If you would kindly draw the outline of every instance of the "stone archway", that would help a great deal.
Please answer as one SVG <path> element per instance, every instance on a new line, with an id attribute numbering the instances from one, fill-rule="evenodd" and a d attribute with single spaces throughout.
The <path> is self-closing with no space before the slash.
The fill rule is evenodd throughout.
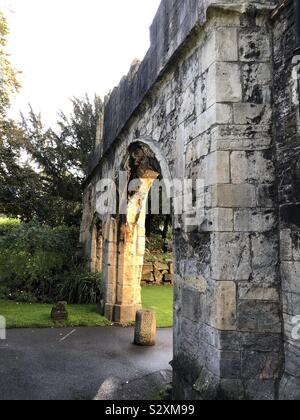
<path id="1" fill-rule="evenodd" d="M 170 173 L 166 161 L 155 142 L 150 140 L 136 140 L 129 146 L 121 168 L 123 173 L 126 172 L 128 179 L 125 189 L 118 191 L 119 201 L 126 196 L 126 213 L 108 217 L 106 225 L 106 246 L 104 250 L 104 264 L 103 281 L 106 286 L 105 309 L 105 316 L 110 320 L 121 323 L 127 323 L 135 320 L 136 311 L 141 309 L 141 280 L 144 261 L 145 247 L 145 229 L 148 195 L 155 180 L 160 179 L 170 179 Z"/>

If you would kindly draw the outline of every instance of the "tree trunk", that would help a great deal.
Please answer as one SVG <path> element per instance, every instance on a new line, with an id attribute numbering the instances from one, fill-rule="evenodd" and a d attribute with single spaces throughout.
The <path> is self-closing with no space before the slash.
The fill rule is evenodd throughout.
<path id="1" fill-rule="evenodd" d="M 153 215 L 149 214 L 146 217 L 146 221 L 145 225 L 146 231 L 146 235 L 147 239 L 149 236 L 150 238 L 151 232 L 152 216 Z"/>
<path id="2" fill-rule="evenodd" d="M 164 228 L 162 234 L 162 239 L 166 240 L 167 239 L 168 231 L 169 227 L 171 223 L 171 216 L 169 215 L 167 215 L 164 222 Z"/>

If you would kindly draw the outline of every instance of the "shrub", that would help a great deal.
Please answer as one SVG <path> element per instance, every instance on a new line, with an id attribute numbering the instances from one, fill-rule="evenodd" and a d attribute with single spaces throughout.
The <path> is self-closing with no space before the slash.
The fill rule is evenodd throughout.
<path id="1" fill-rule="evenodd" d="M 17 292 L 10 293 L 8 297 L 8 299 L 22 303 L 37 303 L 38 301 L 38 300 L 32 293 L 21 291 L 15 291 Z"/>
<path id="2" fill-rule="evenodd" d="M 36 299 L 42 301 L 52 302 L 57 300 L 64 277 L 68 278 L 71 272 L 79 272 L 76 255 L 79 233 L 77 228 L 69 228 L 65 227 L 51 228 L 33 223 L 26 224 L 10 223 L 0 225 L 0 286 L 5 286 L 10 292 L 13 297 L 18 297 L 18 301 L 23 295 L 27 301 Z"/>
<path id="3" fill-rule="evenodd" d="M 67 301 L 70 304 L 76 303 L 81 304 L 95 304 L 98 300 L 101 295 L 101 275 L 83 272 L 78 272 L 66 275 L 63 282 L 59 286 L 59 299 Z"/>
<path id="4" fill-rule="evenodd" d="M 5 286 L 1 286 L 0 284 L 0 300 L 5 300 L 9 299 L 10 290 Z"/>

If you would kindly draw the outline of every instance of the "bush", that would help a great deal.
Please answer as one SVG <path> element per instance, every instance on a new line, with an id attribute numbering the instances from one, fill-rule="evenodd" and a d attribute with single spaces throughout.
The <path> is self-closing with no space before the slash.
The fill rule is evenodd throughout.
<path id="1" fill-rule="evenodd" d="M 0 300 L 5 300 L 9 299 L 10 290 L 5 286 L 1 286 L 0 284 Z"/>
<path id="2" fill-rule="evenodd" d="M 78 303 L 79 304 L 95 304 L 99 299 L 101 295 L 101 274 L 96 274 L 81 272 L 76 273 L 71 273 L 66 276 L 63 282 L 59 286 L 59 294 L 60 300 L 66 300 L 70 304 Z"/>
<path id="3" fill-rule="evenodd" d="M 52 228 L 34 223 L 25 224 L 13 223 L 0 223 L 0 286 L 3 290 L 1 299 L 9 297 L 22 302 L 40 302 L 51 303 L 58 300 L 66 300 L 70 303 L 95 303 L 100 289 L 100 281 L 99 276 L 85 274 L 82 266 L 76 257 L 79 233 L 77 228 L 70 228 L 66 227 Z"/>
<path id="4" fill-rule="evenodd" d="M 37 303 L 38 301 L 38 300 L 32 293 L 21 291 L 15 291 L 17 292 L 9 293 L 8 300 L 11 300 L 16 301 L 22 303 Z"/>

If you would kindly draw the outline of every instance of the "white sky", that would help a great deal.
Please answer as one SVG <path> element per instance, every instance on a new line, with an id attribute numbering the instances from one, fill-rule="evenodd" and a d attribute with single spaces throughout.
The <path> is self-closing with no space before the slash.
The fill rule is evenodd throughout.
<path id="1" fill-rule="evenodd" d="M 14 66 L 23 72 L 20 78 L 23 88 L 13 104 L 12 114 L 18 116 L 19 110 L 26 111 L 29 101 L 37 112 L 41 111 L 46 122 L 50 124 L 55 122 L 57 110 L 62 109 L 68 112 L 68 98 L 75 96 L 83 96 L 86 92 L 90 94 L 96 93 L 103 96 L 117 84 L 123 75 L 127 73 L 134 58 L 143 58 L 149 46 L 149 27 L 161 0 L 0 0 L 0 9 L 4 11 L 9 22 L 10 34 L 8 49 Z"/>

